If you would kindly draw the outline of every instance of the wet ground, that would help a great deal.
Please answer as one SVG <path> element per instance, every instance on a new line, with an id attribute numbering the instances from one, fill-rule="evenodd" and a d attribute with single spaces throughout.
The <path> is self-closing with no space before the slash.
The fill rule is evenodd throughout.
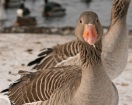
<path id="1" fill-rule="evenodd" d="M 112 0 L 93 0 L 89 3 L 82 2 L 81 0 L 48 0 L 51 1 L 59 2 L 65 9 L 66 7 L 66 16 L 58 18 L 46 18 L 42 17 L 42 13 L 44 4 L 43 0 L 27 0 L 26 5 L 31 11 L 31 16 L 35 16 L 37 20 L 38 24 L 38 26 L 75 26 L 76 21 L 78 18 L 78 17 L 82 11 L 91 10 L 92 10 L 98 13 L 100 19 L 103 26 L 107 26 L 109 25 L 111 12 Z M 16 17 L 16 9 L 9 9 L 6 11 L 7 17 L 7 21 L 6 21 L 2 24 L 5 26 L 10 26 L 15 23 Z M 132 29 L 132 4 L 131 2 L 128 14 L 128 21 L 127 21 L 129 29 Z M 30 2 L 33 1 L 35 2 Z"/>

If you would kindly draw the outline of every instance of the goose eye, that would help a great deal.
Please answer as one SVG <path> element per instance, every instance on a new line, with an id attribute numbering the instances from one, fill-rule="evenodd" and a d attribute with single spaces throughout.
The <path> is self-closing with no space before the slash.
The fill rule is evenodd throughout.
<path id="1" fill-rule="evenodd" d="M 98 18 L 97 21 L 98 22 L 99 22 Z"/>
<path id="2" fill-rule="evenodd" d="M 80 23 L 82 23 L 82 20 L 80 20 Z"/>

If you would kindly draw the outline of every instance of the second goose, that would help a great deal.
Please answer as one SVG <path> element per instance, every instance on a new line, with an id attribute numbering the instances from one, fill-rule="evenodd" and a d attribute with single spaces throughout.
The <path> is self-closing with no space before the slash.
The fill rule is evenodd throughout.
<path id="1" fill-rule="evenodd" d="M 111 21 L 110 26 L 108 32 L 104 35 L 103 40 L 102 59 L 102 63 L 103 61 L 106 72 L 111 79 L 112 80 L 115 78 L 122 72 L 126 65 L 127 61 L 128 51 L 127 53 L 128 47 L 128 35 L 126 21 L 127 17 L 127 13 L 131 0 L 113 0 Z M 70 42 L 50 48 L 43 50 L 42 53 L 40 53 L 38 58 L 28 64 L 30 65 L 34 65 L 35 63 L 35 67 L 33 68 L 40 70 L 44 68 L 48 68 L 60 65 L 79 65 L 79 50 L 77 46 L 79 45 L 78 41 L 76 40 Z M 71 57 L 73 58 L 70 58 Z"/>

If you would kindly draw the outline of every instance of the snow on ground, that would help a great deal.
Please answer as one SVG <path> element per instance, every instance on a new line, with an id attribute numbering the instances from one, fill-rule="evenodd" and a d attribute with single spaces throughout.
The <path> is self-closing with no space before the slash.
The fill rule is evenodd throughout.
<path id="1" fill-rule="evenodd" d="M 74 39 L 74 36 L 70 35 L 60 36 L 62 35 L 47 35 L 29 34 L 0 34 L 0 85 L 0 91 L 8 87 L 8 85 L 15 81 L 19 76 L 15 74 L 20 70 L 30 70 L 31 68 L 26 66 L 28 62 L 35 59 L 41 48 L 51 47 L 55 45 L 67 42 Z M 132 42 L 132 36 L 129 36 L 130 42 L 128 54 L 128 62 L 126 67 L 123 73 L 116 79 L 114 81 L 118 89 L 119 93 L 120 101 L 119 105 L 132 105 Z M 3 97 L 1 93 L 0 95 L 0 105 L 10 105 L 5 96 Z"/>

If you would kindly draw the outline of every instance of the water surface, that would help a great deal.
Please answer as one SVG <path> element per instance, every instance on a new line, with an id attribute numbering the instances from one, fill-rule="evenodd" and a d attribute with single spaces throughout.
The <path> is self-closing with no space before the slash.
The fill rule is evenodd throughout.
<path id="1" fill-rule="evenodd" d="M 80 0 L 53 0 L 51 1 L 59 2 L 65 9 L 66 7 L 66 16 L 57 18 L 46 18 L 42 16 L 42 12 L 43 10 L 44 4 L 43 0 L 36 0 L 35 2 L 31 2 L 31 0 L 27 0 L 26 5 L 31 11 L 32 12 L 31 15 L 36 17 L 38 24 L 38 26 L 60 26 L 58 27 L 65 26 L 75 26 L 77 20 L 81 12 L 88 10 L 91 10 L 96 12 L 99 16 L 101 22 L 103 26 L 108 26 L 110 22 L 111 9 L 112 5 L 112 0 L 92 0 L 92 2 L 88 3 L 83 2 Z M 9 26 L 13 25 L 16 19 L 16 9 L 8 9 L 6 12 L 8 18 L 6 22 L 5 20 L 4 26 Z M 128 14 L 128 19 L 127 21 L 129 29 L 132 29 L 132 4 L 131 2 Z"/>

